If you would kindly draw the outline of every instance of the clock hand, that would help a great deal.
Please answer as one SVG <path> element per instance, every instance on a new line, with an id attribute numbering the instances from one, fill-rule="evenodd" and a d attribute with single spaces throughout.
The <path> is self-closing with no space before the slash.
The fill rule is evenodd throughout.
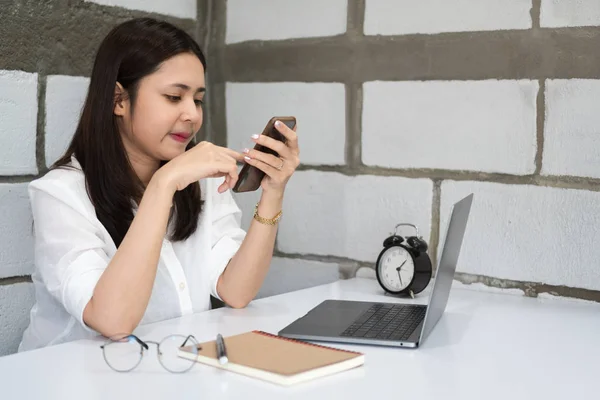
<path id="1" fill-rule="evenodd" d="M 402 266 L 408 261 L 406 259 L 400 266 L 396 268 L 397 271 L 401 270 Z"/>
<path id="2" fill-rule="evenodd" d="M 406 262 L 408 260 L 405 260 L 400 266 L 396 268 L 396 270 L 398 273 L 401 285 L 403 286 L 403 284 L 401 276 L 400 271 L 402 267 Z"/>
<path id="3" fill-rule="evenodd" d="M 400 270 L 399 268 L 395 269 L 397 270 L 401 285 L 403 286 L 402 278 L 401 277 Z"/>

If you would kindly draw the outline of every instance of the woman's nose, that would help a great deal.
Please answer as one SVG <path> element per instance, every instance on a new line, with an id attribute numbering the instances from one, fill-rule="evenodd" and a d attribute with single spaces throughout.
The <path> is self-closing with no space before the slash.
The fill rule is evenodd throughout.
<path id="1" fill-rule="evenodd" d="M 202 114 L 202 108 L 196 105 L 195 101 L 191 100 L 185 102 L 185 107 L 182 114 L 184 120 L 189 121 L 196 124 L 201 120 Z"/>

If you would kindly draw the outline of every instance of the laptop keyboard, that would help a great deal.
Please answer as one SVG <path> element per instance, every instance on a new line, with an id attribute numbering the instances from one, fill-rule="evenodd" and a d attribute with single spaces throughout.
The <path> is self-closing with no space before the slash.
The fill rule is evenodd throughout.
<path id="1" fill-rule="evenodd" d="M 374 304 L 347 328 L 341 335 L 347 337 L 359 337 L 390 340 L 407 340 L 425 316 L 426 306 L 410 305 Z"/>

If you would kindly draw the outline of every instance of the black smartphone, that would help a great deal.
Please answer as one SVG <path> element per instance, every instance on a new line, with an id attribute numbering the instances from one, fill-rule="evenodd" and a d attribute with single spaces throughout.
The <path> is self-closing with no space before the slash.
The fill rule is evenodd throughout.
<path id="1" fill-rule="evenodd" d="M 240 171 L 238 180 L 232 191 L 238 193 L 256 191 L 260 186 L 261 182 L 265 175 L 265 173 L 259 169 L 246 163 Z M 279 120 L 292 130 L 296 125 L 296 118 L 289 116 L 287 117 L 274 117 L 270 119 L 263 130 L 262 135 L 266 135 L 282 142 L 286 143 L 287 139 L 274 126 L 275 121 Z M 277 152 L 262 145 L 256 144 L 254 148 L 259 151 L 279 156 Z"/>

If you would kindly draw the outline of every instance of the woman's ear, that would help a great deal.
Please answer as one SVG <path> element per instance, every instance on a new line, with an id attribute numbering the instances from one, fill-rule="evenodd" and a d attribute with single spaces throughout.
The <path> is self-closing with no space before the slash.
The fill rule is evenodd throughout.
<path id="1" fill-rule="evenodd" d="M 128 97 L 126 92 L 122 86 L 118 81 L 115 86 L 114 99 L 114 114 L 118 116 L 124 116 L 128 113 L 129 109 L 129 102 Z"/>

